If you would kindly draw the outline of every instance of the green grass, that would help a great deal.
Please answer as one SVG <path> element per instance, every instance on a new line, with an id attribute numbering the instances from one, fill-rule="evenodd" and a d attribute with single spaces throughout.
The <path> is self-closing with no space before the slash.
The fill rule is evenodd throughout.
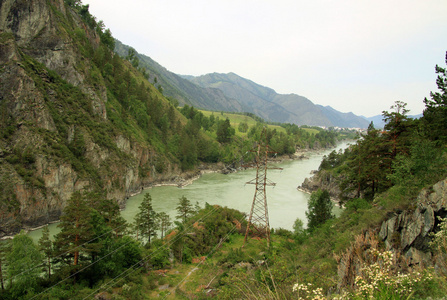
<path id="1" fill-rule="evenodd" d="M 319 131 L 319 130 L 312 128 L 302 128 L 302 129 L 310 134 L 314 135 L 318 133 Z"/>
<path id="2" fill-rule="evenodd" d="M 256 126 L 257 122 L 256 120 L 249 116 L 244 115 L 235 113 L 219 112 L 214 111 L 198 110 L 201 112 L 207 117 L 213 116 L 220 119 L 220 120 L 224 120 L 228 118 L 232 127 L 236 128 L 236 136 L 246 136 L 248 133 L 243 133 L 238 131 L 239 124 L 244 122 L 247 123 L 249 128 Z M 278 125 L 273 125 L 267 124 L 266 126 L 271 129 L 275 129 L 279 132 L 283 132 L 286 133 L 286 130 L 282 127 Z M 319 132 L 313 128 L 308 130 L 315 130 L 315 132 Z"/>

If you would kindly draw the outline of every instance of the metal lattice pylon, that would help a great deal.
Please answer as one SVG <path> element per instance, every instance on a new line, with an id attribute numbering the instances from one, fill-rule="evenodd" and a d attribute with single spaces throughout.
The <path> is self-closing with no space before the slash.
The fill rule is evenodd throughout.
<path id="1" fill-rule="evenodd" d="M 268 150 L 270 148 L 265 140 L 265 127 L 262 132 L 260 140 L 258 143 L 256 153 L 256 178 L 246 183 L 256 185 L 251 211 L 249 217 L 244 240 L 244 245 L 246 241 L 250 231 L 251 230 L 253 236 L 256 236 L 260 238 L 266 238 L 269 245 L 270 243 L 270 231 L 268 211 L 266 191 L 266 186 L 275 186 L 275 183 L 267 179 L 267 165 L 268 153 L 275 153 Z"/>

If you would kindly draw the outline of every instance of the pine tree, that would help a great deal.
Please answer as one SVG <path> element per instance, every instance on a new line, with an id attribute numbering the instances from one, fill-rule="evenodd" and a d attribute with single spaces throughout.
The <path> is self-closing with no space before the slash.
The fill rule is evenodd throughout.
<path id="1" fill-rule="evenodd" d="M 408 118 L 407 114 L 409 111 L 406 107 L 407 104 L 401 101 L 395 101 L 395 104 L 390 108 L 395 110 L 393 112 L 383 111 L 382 113 L 385 123 L 386 123 L 384 127 L 385 131 L 385 142 L 389 145 L 391 158 L 395 158 L 398 154 L 403 152 L 408 154 L 408 148 L 410 139 L 409 138 L 411 131 L 412 123 L 410 118 Z"/>
<path id="2" fill-rule="evenodd" d="M 135 227 L 139 234 L 147 239 L 148 243 L 150 243 L 152 237 L 157 237 L 157 229 L 158 229 L 156 217 L 157 217 L 157 213 L 153 210 L 152 205 L 152 199 L 149 193 L 144 194 L 144 198 L 139 207 L 139 211 L 135 218 Z"/>
<path id="3" fill-rule="evenodd" d="M 218 142 L 223 143 L 228 143 L 230 142 L 232 137 L 235 133 L 235 132 L 234 128 L 231 127 L 229 119 L 227 118 L 225 121 L 219 122 L 216 134 L 217 134 L 217 138 Z"/>
<path id="4" fill-rule="evenodd" d="M 9 284 L 12 298 L 17 299 L 28 292 L 32 292 L 38 285 L 38 278 L 41 270 L 38 267 L 41 262 L 42 256 L 31 238 L 22 231 L 12 239 L 10 252 L 5 256 L 8 263 L 7 273 L 9 280 Z"/>
<path id="5" fill-rule="evenodd" d="M 435 71 L 438 75 L 436 82 L 439 92 L 430 92 L 430 99 L 425 98 L 424 101 L 426 108 L 423 113 L 423 123 L 425 127 L 425 134 L 432 140 L 437 141 L 438 144 L 443 144 L 447 143 L 447 68 L 442 68 L 436 64 Z M 447 51 L 445 61 L 447 65 Z"/>
<path id="6" fill-rule="evenodd" d="M 51 259 L 53 255 L 54 251 L 53 250 L 53 244 L 49 237 L 49 230 L 48 226 L 45 226 L 42 231 L 42 236 L 39 240 L 38 243 L 39 249 L 44 255 L 47 260 L 47 262 L 45 266 L 44 267 L 44 271 L 47 272 L 49 279 L 51 276 Z"/>
<path id="7" fill-rule="evenodd" d="M 90 253 L 95 248 L 94 245 L 88 242 L 93 239 L 91 216 L 92 209 L 88 204 L 85 195 L 75 191 L 67 202 L 67 204 L 60 219 L 61 221 L 58 226 L 62 231 L 55 236 L 55 247 L 60 254 L 65 253 L 62 257 L 67 263 L 73 265 L 76 269 L 80 262 L 82 252 L 83 253 Z"/>
<path id="8" fill-rule="evenodd" d="M 161 239 L 163 239 L 165 234 L 169 229 L 172 224 L 172 223 L 168 214 L 164 212 L 162 212 L 156 215 L 158 220 L 159 226 L 161 233 Z"/>
<path id="9" fill-rule="evenodd" d="M 185 224 L 188 218 L 193 215 L 195 211 L 194 208 L 189 200 L 184 196 L 182 196 L 179 200 L 178 206 L 176 208 L 178 214 L 176 217 L 176 218 L 181 220 L 183 224 Z"/>
<path id="10" fill-rule="evenodd" d="M 334 215 L 332 214 L 333 204 L 330 198 L 330 196 L 327 190 L 323 190 L 319 189 L 319 190 L 313 193 L 310 198 L 308 204 L 308 211 L 305 213 L 308 220 L 307 228 L 311 231 L 325 223 L 328 219 L 334 218 Z"/>
<path id="11" fill-rule="evenodd" d="M 101 198 L 96 208 L 103 218 L 107 226 L 112 230 L 116 238 L 123 236 L 127 229 L 127 223 L 120 213 L 119 206 L 115 200 Z"/>

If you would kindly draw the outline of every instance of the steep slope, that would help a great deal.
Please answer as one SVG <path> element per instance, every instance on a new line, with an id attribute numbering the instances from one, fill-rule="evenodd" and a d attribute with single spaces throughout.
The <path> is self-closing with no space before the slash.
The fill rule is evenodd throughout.
<path id="1" fill-rule="evenodd" d="M 98 191 L 122 204 L 126 197 L 155 181 L 177 176 L 180 172 L 179 161 L 167 151 L 162 141 L 162 127 L 168 135 L 173 130 L 180 130 L 186 121 L 153 86 L 127 62 L 112 54 L 113 42 L 109 32 L 100 27 L 89 13 L 86 6 L 68 5 L 62 0 L 5 0 L 0 2 L 0 217 L 0 237 L 17 232 L 20 228 L 37 226 L 58 219 L 66 202 L 75 191 Z M 191 136 L 183 135 L 186 141 L 192 140 Z"/>
<path id="2" fill-rule="evenodd" d="M 221 90 L 227 97 L 237 99 L 241 104 L 245 112 L 250 112 L 259 116 L 268 121 L 287 122 L 293 118 L 293 115 L 281 106 L 272 102 L 271 99 L 276 95 L 275 91 L 269 88 L 261 86 L 251 81 L 241 77 L 233 73 L 225 74 L 214 73 L 192 78 L 191 81 L 203 87 L 211 87 Z"/>
<path id="3" fill-rule="evenodd" d="M 253 113 L 268 121 L 301 125 L 352 127 L 366 128 L 369 123 L 362 118 L 350 113 L 342 113 L 328 107 L 317 106 L 307 98 L 294 94 L 282 95 L 276 93 L 273 89 L 262 86 L 248 79 L 241 77 L 234 73 L 223 74 L 219 73 L 213 73 L 195 77 L 188 75 L 178 75 L 169 71 L 149 57 L 136 52 L 139 62 L 139 66 L 147 70 L 150 81 L 162 87 L 164 95 L 171 99 L 176 99 L 180 105 L 188 104 L 201 109 L 235 112 L 248 112 Z M 115 51 L 124 58 L 131 47 L 116 41 Z"/>
<path id="4" fill-rule="evenodd" d="M 329 119 L 330 119 L 333 124 L 337 124 L 338 127 L 361 128 L 367 128 L 369 122 L 363 118 L 355 115 L 351 112 L 347 113 L 343 113 L 336 110 L 329 106 L 322 107 L 324 106 L 317 105 L 321 110 L 324 115 Z"/>
<path id="5" fill-rule="evenodd" d="M 277 122 L 292 123 L 300 125 L 332 126 L 345 127 L 359 127 L 364 128 L 368 126 L 368 122 L 362 118 L 350 113 L 341 113 L 329 107 L 324 107 L 316 105 L 306 98 L 295 94 L 290 94 L 286 95 L 278 94 L 272 89 L 260 85 L 232 73 L 225 74 L 213 73 L 195 77 L 187 77 L 193 82 L 203 87 L 210 87 L 217 88 L 223 91 L 226 96 L 236 99 L 251 112 L 256 114 L 269 121 Z"/>
<path id="6" fill-rule="evenodd" d="M 230 111 L 243 112 L 245 108 L 236 100 L 226 96 L 220 89 L 209 87 L 201 87 L 182 77 L 169 71 L 149 57 L 143 54 L 136 52 L 136 55 L 139 60 L 139 66 L 147 70 L 149 80 L 158 86 L 162 87 L 163 93 L 167 98 L 175 99 L 182 105 L 187 104 L 199 108 L 218 111 Z M 131 47 L 123 44 L 120 41 L 116 40 L 115 52 L 123 57 L 127 56 L 128 52 Z"/>

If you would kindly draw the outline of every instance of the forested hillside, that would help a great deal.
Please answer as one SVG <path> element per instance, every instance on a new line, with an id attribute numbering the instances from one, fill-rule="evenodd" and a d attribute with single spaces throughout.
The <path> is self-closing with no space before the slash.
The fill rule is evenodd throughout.
<path id="1" fill-rule="evenodd" d="M 114 199 L 122 207 L 129 195 L 158 182 L 174 182 L 197 174 L 199 165 L 211 163 L 229 163 L 246 152 L 258 135 L 241 136 L 222 118 L 209 118 L 186 105 L 181 113 L 174 99 L 165 97 L 161 86 L 154 81 L 155 76 L 139 65 L 138 57 L 131 50 L 124 58 L 114 53 L 115 40 L 102 22 L 95 19 L 80 1 L 45 0 L 21 1 L 8 0 L 1 2 L 1 36 L 0 127 L 0 185 L 2 192 L 0 196 L 0 236 L 16 233 L 22 228 L 34 227 L 58 220 L 67 201 L 73 193 L 84 190 L 101 192 L 108 199 Z M 293 124 L 288 132 L 271 130 L 268 138 L 278 144 L 278 154 L 294 154 L 296 147 L 326 147 L 337 142 L 337 134 L 332 132 L 310 135 Z M 261 132 L 262 125 L 253 128 L 245 128 L 245 132 Z"/>
<path id="2" fill-rule="evenodd" d="M 438 90 L 424 100 L 426 107 L 422 119 L 415 120 L 408 117 L 405 103 L 399 101 L 383 114 L 386 124 L 383 131 L 371 126 L 347 151 L 330 153 L 323 161 L 316 177 L 317 189 L 310 197 L 306 214 L 307 227 L 297 218 L 293 232 L 278 228 L 272 230 L 271 243 L 247 231 L 246 214 L 226 207 L 206 204 L 201 208 L 185 197 L 178 199 L 175 220 L 153 209 L 151 195 L 146 192 L 134 220 L 127 224 L 119 211 L 128 196 L 158 182 L 175 182 L 200 173 L 199 169 L 235 167 L 254 158 L 250 151 L 263 133 L 272 151 L 291 157 L 298 149 L 316 149 L 333 146 L 341 137 L 339 132 L 286 124 L 268 124 L 252 113 L 242 113 L 238 119 L 220 112 L 201 111 L 190 105 L 179 106 L 175 98 L 166 98 L 156 76 L 146 69 L 132 50 L 121 56 L 115 53 L 112 33 L 78 0 L 2 0 L 0 5 L 0 236 L 15 235 L 12 239 L 0 241 L 0 299 L 149 299 L 157 297 L 183 299 L 221 298 L 226 299 L 409 299 L 441 298 L 446 296 L 447 177 L 447 70 L 436 65 Z M 58 232 L 52 238 L 46 226 L 37 244 L 21 229 L 42 225 L 59 219 Z M 325 183 L 337 188 L 336 196 L 344 209 L 337 218 L 332 211 L 334 204 Z"/>
<path id="3" fill-rule="evenodd" d="M 187 75 L 177 75 L 167 70 L 149 57 L 139 53 L 131 47 L 116 41 L 116 52 L 125 57 L 130 53 L 137 59 L 139 67 L 147 72 L 148 79 L 161 89 L 168 98 L 176 103 L 191 105 L 201 109 L 214 110 L 220 110 L 232 112 L 249 112 L 268 121 L 304 125 L 349 128 L 366 128 L 368 123 L 364 118 L 357 116 L 352 113 L 342 113 L 330 107 L 316 105 L 306 98 L 295 94 L 279 95 L 272 89 L 258 84 L 232 73 L 224 74 L 216 73 L 208 74 L 196 77 Z"/>

